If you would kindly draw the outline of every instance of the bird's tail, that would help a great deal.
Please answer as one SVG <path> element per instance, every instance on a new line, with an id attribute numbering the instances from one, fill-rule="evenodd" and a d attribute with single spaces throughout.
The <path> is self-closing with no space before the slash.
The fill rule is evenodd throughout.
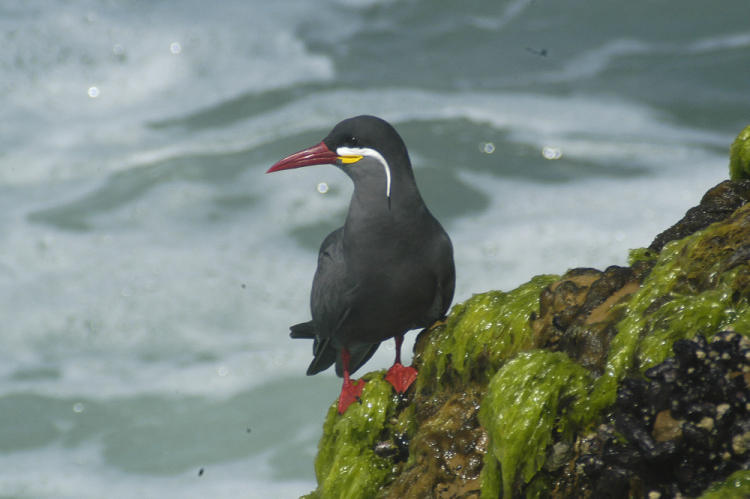
<path id="1" fill-rule="evenodd" d="M 313 375 L 326 369 L 335 363 L 338 356 L 337 351 L 332 345 L 328 338 L 320 338 L 317 334 L 313 322 L 309 321 L 304 323 L 297 324 L 290 327 L 290 337 L 296 339 L 313 339 L 313 354 L 314 358 L 307 370 L 307 375 Z"/>
<path id="2" fill-rule="evenodd" d="M 335 348 L 330 338 L 322 338 L 317 335 L 313 322 L 309 321 L 304 323 L 297 324 L 290 327 L 290 337 L 297 339 L 313 339 L 313 354 L 314 358 L 307 370 L 307 375 L 313 375 L 328 369 L 331 365 L 336 364 L 336 373 L 339 377 L 343 377 L 343 367 L 339 353 L 339 349 Z M 350 348 L 350 374 L 353 373 L 367 361 L 375 352 L 379 346 L 379 343 L 371 345 L 363 345 Z"/>
<path id="3" fill-rule="evenodd" d="M 314 325 L 312 321 L 298 324 L 290 326 L 290 337 L 297 339 L 299 338 L 304 339 L 312 339 L 316 337 Z"/>

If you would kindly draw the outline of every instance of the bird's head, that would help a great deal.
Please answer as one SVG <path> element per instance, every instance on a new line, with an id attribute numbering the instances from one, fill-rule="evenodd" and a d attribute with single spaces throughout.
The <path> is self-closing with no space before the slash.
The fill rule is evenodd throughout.
<path id="1" fill-rule="evenodd" d="M 266 173 L 320 164 L 333 164 L 345 171 L 354 181 L 356 185 L 360 179 L 382 179 L 385 186 L 385 195 L 390 199 L 393 175 L 413 177 L 407 151 L 402 139 L 391 125 L 382 119 L 373 116 L 363 115 L 344 120 L 337 124 L 321 143 L 293 154 L 274 164 Z"/>

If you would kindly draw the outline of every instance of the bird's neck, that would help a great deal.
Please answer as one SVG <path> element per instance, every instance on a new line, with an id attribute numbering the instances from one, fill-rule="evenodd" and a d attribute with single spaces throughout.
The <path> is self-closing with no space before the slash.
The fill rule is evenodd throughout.
<path id="1" fill-rule="evenodd" d="M 403 175 L 393 179 L 388 193 L 383 182 L 377 178 L 366 181 L 355 182 L 349 209 L 349 217 L 355 216 L 362 219 L 377 218 L 386 219 L 395 216 L 407 216 L 424 205 L 413 176 L 409 175 Z"/>
<path id="2" fill-rule="evenodd" d="M 390 197 L 386 196 L 385 190 L 375 189 L 370 186 L 355 185 L 344 229 L 344 244 L 351 248 L 381 243 L 383 238 L 396 237 L 399 233 L 409 232 L 422 225 L 422 217 L 431 216 L 422 199 L 412 177 L 411 179 L 399 179 L 393 183 Z"/>

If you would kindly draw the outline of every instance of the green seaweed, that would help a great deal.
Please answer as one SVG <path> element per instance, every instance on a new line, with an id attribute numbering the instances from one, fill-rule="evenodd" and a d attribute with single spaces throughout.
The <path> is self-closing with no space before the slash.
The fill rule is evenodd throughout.
<path id="1" fill-rule="evenodd" d="M 632 267 L 635 263 L 643 261 L 648 262 L 654 261 L 658 259 L 658 252 L 648 248 L 637 248 L 629 250 L 628 261 L 628 265 Z"/>
<path id="2" fill-rule="evenodd" d="M 730 162 L 729 166 L 730 174 L 730 179 L 736 181 L 750 178 L 750 125 L 740 132 L 730 147 Z"/>
<path id="3" fill-rule="evenodd" d="M 493 453 L 492 457 L 485 456 L 484 462 L 480 477 L 481 489 L 482 497 L 494 499 L 501 497 L 501 490 L 503 486 L 501 475 L 500 464 L 496 456 Z"/>
<path id="4" fill-rule="evenodd" d="M 613 338 L 604 374 L 597 380 L 591 397 L 592 409 L 597 412 L 614 402 L 617 385 L 629 369 L 644 370 L 664 360 L 670 354 L 673 341 L 701 334 L 708 337 L 736 322 L 749 323 L 747 288 L 747 266 L 739 266 L 725 270 L 725 259 L 735 251 L 734 247 L 721 245 L 721 241 L 741 241 L 748 236 L 734 233 L 739 224 L 715 224 L 681 240 L 668 243 L 662 250 L 655 265 L 641 287 L 630 299 L 623 319 L 617 324 L 618 334 Z"/>
<path id="5" fill-rule="evenodd" d="M 493 291 L 475 295 L 463 303 L 454 306 L 444 325 L 433 329 L 420 356 L 420 373 L 416 383 L 418 392 L 422 392 L 426 387 L 444 386 L 447 381 L 457 380 L 464 384 L 472 380 L 487 382 L 506 359 L 534 345 L 529 322 L 531 314 L 539 311 L 539 295 L 542 289 L 560 277 L 551 275 L 541 275 L 533 278 L 528 282 L 509 292 Z"/>
<path id="6" fill-rule="evenodd" d="M 738 314 L 747 309 L 746 304 L 739 307 L 732 303 L 733 284 L 737 275 L 742 269 L 737 269 L 719 275 L 719 285 L 714 289 L 710 289 L 694 295 L 674 295 L 671 301 L 665 304 L 652 314 L 646 329 L 646 333 L 639 346 L 636 359 L 638 368 L 644 370 L 662 361 L 672 353 L 672 346 L 675 340 L 689 338 L 699 334 L 709 338 L 715 333 L 724 329 L 735 320 Z"/>
<path id="7" fill-rule="evenodd" d="M 481 406 L 479 420 L 490 436 L 490 449 L 485 457 L 485 464 L 490 471 L 496 468 L 495 459 L 499 462 L 501 482 L 488 476 L 491 471 L 483 475 L 482 497 L 500 497 L 497 488 L 502 483 L 503 497 L 511 497 L 517 480 L 528 483 L 541 468 L 545 460 L 547 446 L 551 443 L 555 432 L 563 439 L 571 438 L 572 432 L 583 424 L 591 416 L 584 407 L 591 379 L 589 371 L 572 360 L 565 353 L 537 350 L 523 353 L 505 364 L 491 380 Z"/>
<path id="8" fill-rule="evenodd" d="M 338 414 L 336 401 L 331 405 L 326 418 L 315 464 L 318 489 L 305 497 L 310 498 L 367 498 L 374 497 L 379 489 L 392 477 L 392 464 L 390 460 L 376 455 L 374 451 L 375 445 L 386 429 L 390 419 L 396 411 L 397 399 L 390 384 L 383 380 L 383 370 L 362 377 L 367 381 L 361 398 L 362 402 L 352 404 L 342 416 Z"/>
<path id="9" fill-rule="evenodd" d="M 750 497 L 750 470 L 739 470 L 730 475 L 725 481 L 712 484 L 702 496 L 698 499 L 733 499 L 743 497 Z"/>
<path id="10" fill-rule="evenodd" d="M 750 307 L 746 307 L 742 310 L 739 310 L 735 318 L 727 327 L 727 329 L 730 329 L 742 335 L 750 337 Z"/>

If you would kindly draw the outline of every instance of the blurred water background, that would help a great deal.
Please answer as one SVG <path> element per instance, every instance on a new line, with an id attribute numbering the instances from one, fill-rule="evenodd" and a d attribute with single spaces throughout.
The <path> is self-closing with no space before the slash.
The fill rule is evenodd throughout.
<path id="1" fill-rule="evenodd" d="M 343 221 L 351 191 L 349 180 L 330 165 L 264 176 L 264 172 L 277 158 L 318 142 L 339 119 L 367 112 L 392 121 L 407 142 L 424 197 L 453 238 L 457 267 L 457 302 L 488 289 L 510 289 L 538 273 L 561 273 L 571 267 L 625 264 L 628 249 L 643 246 L 695 204 L 706 189 L 727 177 L 727 149 L 735 134 L 750 121 L 750 33 L 747 0 L 701 1 L 522 0 L 453 2 L 432 0 L 206 1 L 13 0 L 0 3 L 0 396 L 0 498 L 195 497 L 295 497 L 314 488 L 313 462 L 324 414 L 339 392 L 339 380 L 331 373 L 306 378 L 311 344 L 287 338 L 287 325 L 309 319 L 308 298 L 319 242 Z M 385 368 L 392 362 L 393 346 L 388 341 L 362 371 Z"/>

